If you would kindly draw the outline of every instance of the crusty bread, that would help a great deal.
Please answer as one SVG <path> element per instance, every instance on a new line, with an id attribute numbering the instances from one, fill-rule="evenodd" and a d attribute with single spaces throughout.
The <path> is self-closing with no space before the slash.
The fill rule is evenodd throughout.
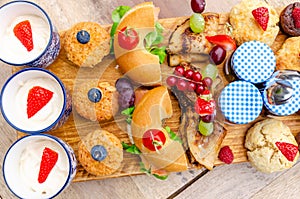
<path id="1" fill-rule="evenodd" d="M 157 11 L 152 2 L 146 2 L 137 5 L 129 10 L 122 18 L 117 28 L 116 33 L 114 37 L 114 51 L 117 63 L 120 67 L 121 71 L 127 75 L 134 81 L 140 84 L 147 86 L 152 86 L 161 85 L 161 70 L 158 56 L 152 54 L 145 49 L 144 44 L 144 39 L 147 34 L 155 30 L 155 22 L 157 17 L 156 15 Z M 138 32 L 139 38 L 139 42 L 137 46 L 133 49 L 129 51 L 120 47 L 118 41 L 118 32 L 125 27 L 133 28 Z"/>
<path id="2" fill-rule="evenodd" d="M 187 170 L 187 161 L 184 150 L 181 144 L 177 141 L 170 139 L 168 134 L 162 126 L 162 120 L 171 117 L 173 113 L 171 101 L 167 88 L 163 86 L 159 86 L 149 91 L 143 96 L 141 100 L 137 105 L 133 114 L 131 126 L 132 133 L 135 144 L 141 151 L 144 157 L 148 162 L 154 169 L 163 169 L 169 172 Z M 160 130 L 164 133 L 166 138 L 166 142 L 158 152 L 150 150 L 143 146 L 142 140 L 143 134 L 150 129 L 156 129 Z"/>

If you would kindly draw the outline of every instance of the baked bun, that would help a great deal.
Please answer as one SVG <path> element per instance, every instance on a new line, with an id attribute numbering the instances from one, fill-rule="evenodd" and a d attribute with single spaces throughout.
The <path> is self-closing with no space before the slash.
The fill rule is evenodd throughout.
<path id="1" fill-rule="evenodd" d="M 171 101 L 167 88 L 163 86 L 159 86 L 149 91 L 143 96 L 141 100 L 137 105 L 133 113 L 131 127 L 133 139 L 135 144 L 140 150 L 144 158 L 151 166 L 151 168 L 158 169 L 162 169 L 170 172 L 186 170 L 187 168 L 187 161 L 184 150 L 180 142 L 172 140 L 169 136 L 167 131 L 162 127 L 162 120 L 171 117 L 173 113 Z M 149 142 L 147 142 L 150 138 L 152 144 L 149 148 Z M 153 148 L 154 143 L 158 144 Z"/>
<path id="2" fill-rule="evenodd" d="M 145 49 L 144 44 L 144 39 L 147 34 L 151 32 L 155 31 L 155 24 L 157 17 L 158 13 L 152 2 L 146 2 L 135 6 L 128 11 L 122 18 L 116 30 L 116 33 L 114 37 L 114 51 L 117 63 L 120 67 L 121 71 L 134 81 L 140 84 L 147 86 L 152 86 L 161 85 L 161 70 L 158 56 L 152 54 Z M 132 49 L 129 50 L 121 47 L 118 40 L 118 33 L 127 27 L 134 29 L 137 33 L 139 41 L 137 45 Z"/>

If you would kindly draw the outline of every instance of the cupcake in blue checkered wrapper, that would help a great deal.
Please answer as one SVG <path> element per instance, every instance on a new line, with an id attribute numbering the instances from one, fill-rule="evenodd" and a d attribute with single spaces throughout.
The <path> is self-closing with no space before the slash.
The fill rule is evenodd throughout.
<path id="1" fill-rule="evenodd" d="M 288 77 L 291 71 L 286 71 L 289 73 L 285 73 L 285 71 L 276 71 L 272 77 L 265 83 L 265 88 L 262 94 L 264 105 L 269 112 L 275 115 L 281 116 L 285 116 L 290 115 L 300 110 L 300 73 L 298 72 L 293 73 L 299 75 L 299 77 L 294 78 Z M 279 80 L 283 80 L 284 77 L 288 79 L 284 79 L 290 83 L 292 87 L 293 92 L 291 97 L 287 102 L 283 104 L 277 105 L 271 102 L 272 101 L 269 95 L 269 98 L 268 95 L 268 90 L 271 86 L 275 84 L 275 82 Z"/>
<path id="2" fill-rule="evenodd" d="M 231 122 L 237 124 L 246 124 L 256 119 L 260 114 L 262 110 L 263 105 L 263 101 L 260 93 L 258 89 L 251 83 L 244 81 L 236 81 L 227 85 L 222 91 L 219 98 L 219 105 L 222 112 L 226 119 Z"/>
<path id="3" fill-rule="evenodd" d="M 276 65 L 276 59 L 274 53 L 270 47 L 264 43 L 257 41 L 251 41 L 243 43 L 241 46 L 240 45 L 234 53 L 231 60 L 231 65 L 233 70 L 235 74 L 239 79 L 244 80 L 250 82 L 254 84 L 258 84 L 266 81 L 273 73 L 275 69 Z"/>

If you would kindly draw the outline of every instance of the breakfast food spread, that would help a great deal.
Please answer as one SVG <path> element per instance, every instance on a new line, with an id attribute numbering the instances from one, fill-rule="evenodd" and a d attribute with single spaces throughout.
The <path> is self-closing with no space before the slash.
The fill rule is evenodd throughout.
<path id="1" fill-rule="evenodd" d="M 233 7 L 230 12 L 230 23 L 232 26 L 233 30 L 232 34 L 238 45 L 243 44 L 245 42 L 255 40 L 260 41 L 270 46 L 272 45 L 279 31 L 279 26 L 277 25 L 279 21 L 279 17 L 275 9 L 270 6 L 270 5 L 263 1 L 257 0 L 252 0 L 250 1 L 246 0 L 242 0 L 241 2 Z M 264 18 L 261 16 L 267 16 Z"/>
<path id="2" fill-rule="evenodd" d="M 18 89 L 16 95 L 15 102 L 14 111 L 19 113 L 14 117 L 15 125 L 22 129 L 31 130 L 37 130 L 45 128 L 49 126 L 57 120 L 63 109 L 64 101 L 63 93 L 61 87 L 54 80 L 47 78 L 33 78 L 23 82 L 19 82 Z"/>
<path id="3" fill-rule="evenodd" d="M 97 23 L 93 22 L 81 22 L 76 24 L 64 34 L 64 46 L 68 59 L 76 65 L 80 67 L 93 67 L 101 61 L 104 56 L 108 55 L 110 47 L 109 46 L 109 42 L 110 38 L 109 34 L 102 26 Z"/>
<path id="4" fill-rule="evenodd" d="M 101 122 L 105 121 L 112 120 L 114 115 L 119 111 L 118 99 L 117 101 L 118 96 L 115 87 L 111 85 L 107 82 L 98 82 L 98 80 L 94 81 L 90 80 L 79 84 L 75 89 L 73 93 L 73 103 L 74 107 L 79 114 L 84 117 L 92 121 L 97 121 Z"/>
<path id="5" fill-rule="evenodd" d="M 297 162 L 299 155 L 298 149 L 298 145 L 295 139 L 288 126 L 287 126 L 278 120 L 272 119 L 267 119 L 256 123 L 253 127 L 248 130 L 245 141 L 245 146 L 248 150 L 247 155 L 250 162 L 255 168 L 262 172 L 269 173 L 279 171 L 290 168 Z"/>
<path id="6" fill-rule="evenodd" d="M 123 152 L 122 145 L 119 139 L 115 135 L 104 130 L 97 130 L 90 133 L 83 138 L 79 144 L 78 159 L 85 170 L 94 175 L 102 176 L 111 174 L 115 172 L 120 167 L 123 160 Z"/>
<path id="7" fill-rule="evenodd" d="M 6 61 L 12 63 L 26 63 L 31 61 L 35 59 L 43 53 L 47 46 L 50 38 L 50 28 L 48 23 L 42 18 L 36 15 L 24 15 L 16 18 L 11 22 L 5 30 L 1 30 L 0 35 L 0 45 L 6 47 L 0 49 L 1 58 Z"/>
<path id="8" fill-rule="evenodd" d="M 23 185 L 28 193 L 33 196 L 39 195 L 40 197 L 47 198 L 52 196 L 60 190 L 66 183 L 69 172 L 68 158 L 62 148 L 52 141 L 48 140 L 41 139 L 29 144 L 24 150 L 21 155 L 20 160 L 19 167 L 19 171 Z"/>

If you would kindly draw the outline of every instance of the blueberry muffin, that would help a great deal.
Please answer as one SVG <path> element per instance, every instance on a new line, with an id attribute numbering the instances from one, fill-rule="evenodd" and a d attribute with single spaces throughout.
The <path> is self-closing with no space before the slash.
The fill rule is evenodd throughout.
<path id="1" fill-rule="evenodd" d="M 73 94 L 73 104 L 76 111 L 83 117 L 92 121 L 97 121 L 102 122 L 112 120 L 114 116 L 118 111 L 119 107 L 118 102 L 118 94 L 116 90 L 115 86 L 114 86 L 107 82 L 98 82 L 98 80 L 85 80 L 82 82 L 78 83 L 74 89 Z"/>
<path id="2" fill-rule="evenodd" d="M 280 17 L 280 25 L 283 32 L 291 36 L 300 36 L 300 28 L 297 28 L 295 22 L 295 20 L 300 20 L 300 19 L 295 19 L 294 15 L 293 17 L 293 12 L 298 9 L 298 12 L 300 12 L 300 2 L 295 2 L 291 4 L 290 4 L 281 12 Z"/>
<path id="3" fill-rule="evenodd" d="M 272 45 L 279 31 L 279 26 L 277 25 L 279 21 L 279 17 L 275 9 L 265 2 L 260 0 L 242 0 L 241 2 L 233 7 L 230 12 L 230 17 L 229 19 L 232 26 L 233 30 L 232 34 L 238 45 L 240 45 L 245 42 L 255 40 L 265 43 L 270 46 Z M 266 29 L 267 30 L 263 30 L 253 16 L 252 11 L 260 7 L 264 7 L 268 9 L 269 18 Z"/>
<path id="4" fill-rule="evenodd" d="M 292 70 L 296 70 L 300 71 L 300 36 L 296 37 L 291 37 L 286 40 L 285 41 L 281 48 L 277 51 L 276 56 L 276 65 L 277 69 L 281 70 L 288 69 Z"/>
<path id="5" fill-rule="evenodd" d="M 81 22 L 76 24 L 70 29 L 65 32 L 63 45 L 67 55 L 67 58 L 76 65 L 80 67 L 93 67 L 103 59 L 103 57 L 109 54 L 110 46 L 110 36 L 107 30 L 97 23 L 93 22 Z"/>
<path id="6" fill-rule="evenodd" d="M 298 149 L 298 145 L 295 139 L 288 126 L 287 126 L 278 120 L 272 119 L 265 119 L 265 120 L 258 122 L 252 127 L 248 131 L 246 136 L 245 145 L 247 149 L 247 153 L 248 159 L 252 165 L 254 167 L 258 170 L 265 173 L 270 173 L 287 169 L 293 166 L 297 162 L 299 155 Z M 285 154 L 283 149 L 281 149 L 282 145 L 290 145 L 294 146 L 295 158 L 291 159 Z"/>
<path id="7" fill-rule="evenodd" d="M 107 131 L 101 129 L 93 131 L 95 132 L 90 133 L 86 136 L 79 142 L 78 157 L 79 162 L 88 173 L 98 176 L 110 175 L 119 169 L 123 160 L 123 150 L 121 142 L 115 135 Z"/>

